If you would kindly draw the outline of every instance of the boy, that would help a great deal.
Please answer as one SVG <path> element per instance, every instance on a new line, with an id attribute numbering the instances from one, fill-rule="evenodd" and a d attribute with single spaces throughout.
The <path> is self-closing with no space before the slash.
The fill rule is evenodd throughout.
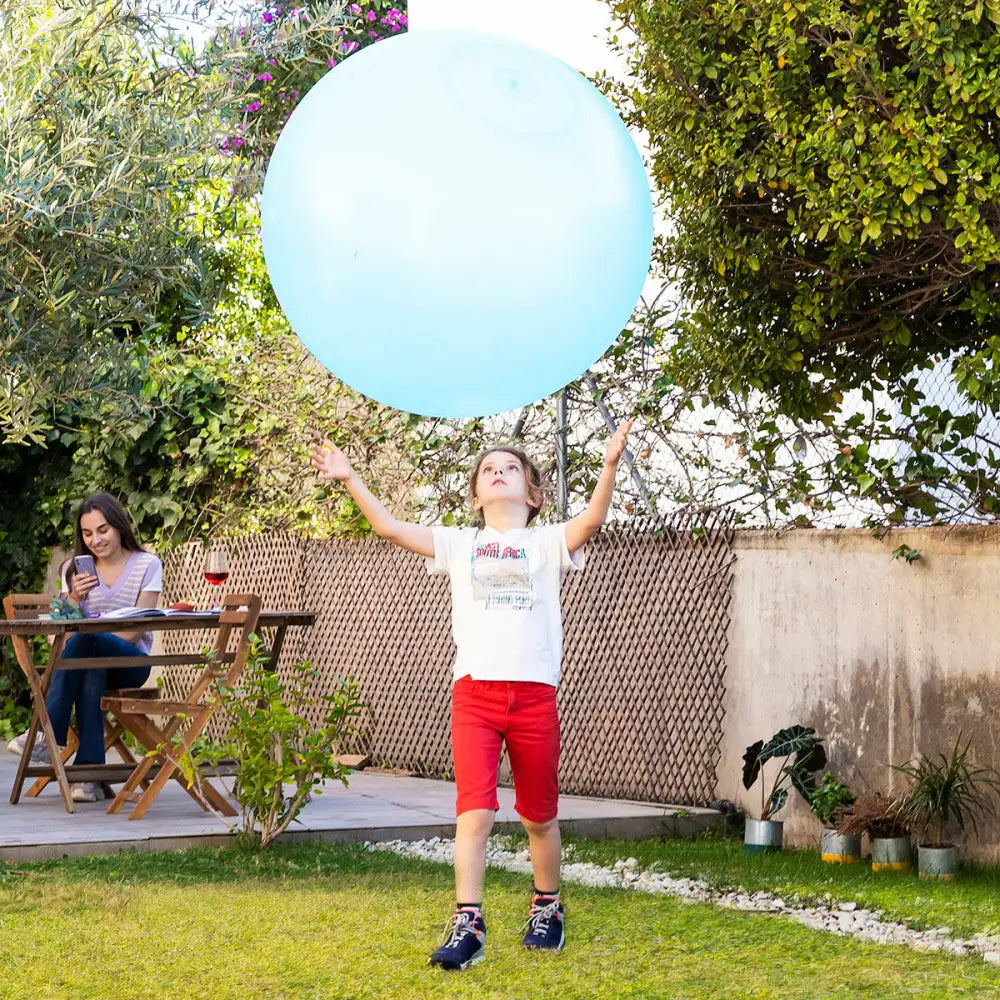
<path id="1" fill-rule="evenodd" d="M 561 665 L 562 637 L 559 585 L 568 569 L 583 569 L 583 547 L 604 523 L 612 498 L 616 473 L 632 421 L 619 428 L 607 445 L 603 470 L 586 511 L 563 524 L 531 527 L 543 501 L 541 473 L 519 448 L 496 448 L 480 456 L 469 483 L 470 500 L 477 528 L 430 527 L 396 520 L 362 483 L 344 454 L 329 441 L 314 447 L 311 461 L 322 477 L 342 481 L 377 534 L 426 558 L 428 571 L 450 574 L 453 611 L 453 635 L 458 651 L 453 670 L 452 737 L 457 795 L 455 854 L 456 907 L 445 943 L 432 954 L 430 963 L 445 969 L 465 969 L 484 958 L 486 929 L 482 913 L 487 841 L 498 807 L 496 785 L 502 742 L 507 743 L 516 793 L 515 808 L 528 835 L 535 885 L 523 942 L 527 948 L 558 951 L 565 943 L 564 909 L 559 896 L 561 842 L 557 819 L 559 734 L 555 695 Z"/>

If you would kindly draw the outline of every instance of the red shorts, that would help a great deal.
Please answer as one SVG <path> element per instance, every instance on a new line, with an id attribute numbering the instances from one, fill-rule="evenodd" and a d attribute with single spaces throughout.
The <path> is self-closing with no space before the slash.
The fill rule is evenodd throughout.
<path id="1" fill-rule="evenodd" d="M 556 818 L 558 809 L 558 770 L 560 736 L 555 687 L 543 683 L 474 680 L 468 674 L 455 682 L 452 697 L 451 731 L 457 790 L 457 814 L 473 809 L 498 810 L 497 781 L 502 744 L 506 741 L 516 793 L 515 809 L 519 815 L 532 822 L 543 823 Z"/>

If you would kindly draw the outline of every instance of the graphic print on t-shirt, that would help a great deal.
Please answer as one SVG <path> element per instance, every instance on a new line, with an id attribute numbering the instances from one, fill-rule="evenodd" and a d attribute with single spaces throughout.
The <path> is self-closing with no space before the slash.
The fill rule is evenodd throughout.
<path id="1" fill-rule="evenodd" d="M 471 575 L 474 601 L 485 602 L 486 608 L 506 608 L 520 610 L 531 610 L 534 598 L 530 575 L 529 557 L 525 546 L 506 545 L 498 541 L 487 541 L 477 538 L 471 552 Z"/>

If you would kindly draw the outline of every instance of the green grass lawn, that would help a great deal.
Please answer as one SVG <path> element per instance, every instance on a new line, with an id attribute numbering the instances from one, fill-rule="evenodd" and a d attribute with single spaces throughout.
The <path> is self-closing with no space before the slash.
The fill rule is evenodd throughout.
<path id="1" fill-rule="evenodd" d="M 955 936 L 969 936 L 981 930 L 1000 935 L 1000 867 L 974 868 L 966 865 L 954 883 L 923 881 L 915 873 L 873 872 L 866 861 L 848 865 L 823 864 L 817 850 L 785 850 L 777 854 L 749 857 L 744 854 L 741 839 L 715 836 L 691 841 L 678 840 L 612 841 L 601 842 L 567 838 L 568 860 L 591 861 L 609 866 L 620 858 L 635 857 L 643 866 L 679 876 L 703 877 L 715 886 L 771 891 L 787 899 L 821 901 L 826 894 L 839 901 L 854 901 L 914 927 L 949 926 Z"/>
<path id="2" fill-rule="evenodd" d="M 568 948 L 560 955 L 541 955 L 521 949 L 519 930 L 525 916 L 528 886 L 525 876 L 491 871 L 487 883 L 488 960 L 473 970 L 455 975 L 428 968 L 426 961 L 453 903 L 448 868 L 365 851 L 358 846 L 286 845 L 262 857 L 232 849 L 152 855 L 131 854 L 0 868 L 0 997 L 4 1000 L 203 998 L 213 1000 L 342 1000 L 368 998 L 657 998 L 873 998 L 1000 997 L 1000 970 L 972 958 L 950 958 L 897 947 L 880 947 L 807 930 L 789 921 L 626 892 L 567 886 Z M 653 846 L 629 844 L 632 855 Z"/>

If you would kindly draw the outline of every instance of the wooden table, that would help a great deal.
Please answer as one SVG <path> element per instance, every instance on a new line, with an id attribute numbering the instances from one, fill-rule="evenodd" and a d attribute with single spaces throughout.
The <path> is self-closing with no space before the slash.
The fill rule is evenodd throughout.
<path id="1" fill-rule="evenodd" d="M 30 658 L 30 646 L 14 641 L 19 663 L 28 681 L 33 705 L 33 722 L 43 732 L 50 754 L 50 765 L 31 764 L 33 740 L 26 740 L 10 797 L 11 804 L 18 804 L 25 777 L 54 777 L 58 782 L 67 813 L 75 811 L 70 791 L 70 781 L 120 782 L 125 780 L 134 768 L 135 764 L 63 765 L 44 701 L 55 671 L 117 667 L 187 665 L 197 662 L 197 655 L 191 653 L 147 655 L 131 657 L 63 658 L 61 654 L 70 633 L 97 634 L 113 632 L 152 631 L 175 633 L 219 628 L 219 612 L 206 612 L 197 614 L 62 620 L 40 618 L 0 619 L 0 637 L 28 639 L 38 636 L 51 637 L 50 655 L 44 667 L 36 665 Z M 270 665 L 276 668 L 287 628 L 295 626 L 313 626 L 317 613 L 304 611 L 261 611 L 257 629 L 274 629 L 274 635 L 268 651 Z"/>

